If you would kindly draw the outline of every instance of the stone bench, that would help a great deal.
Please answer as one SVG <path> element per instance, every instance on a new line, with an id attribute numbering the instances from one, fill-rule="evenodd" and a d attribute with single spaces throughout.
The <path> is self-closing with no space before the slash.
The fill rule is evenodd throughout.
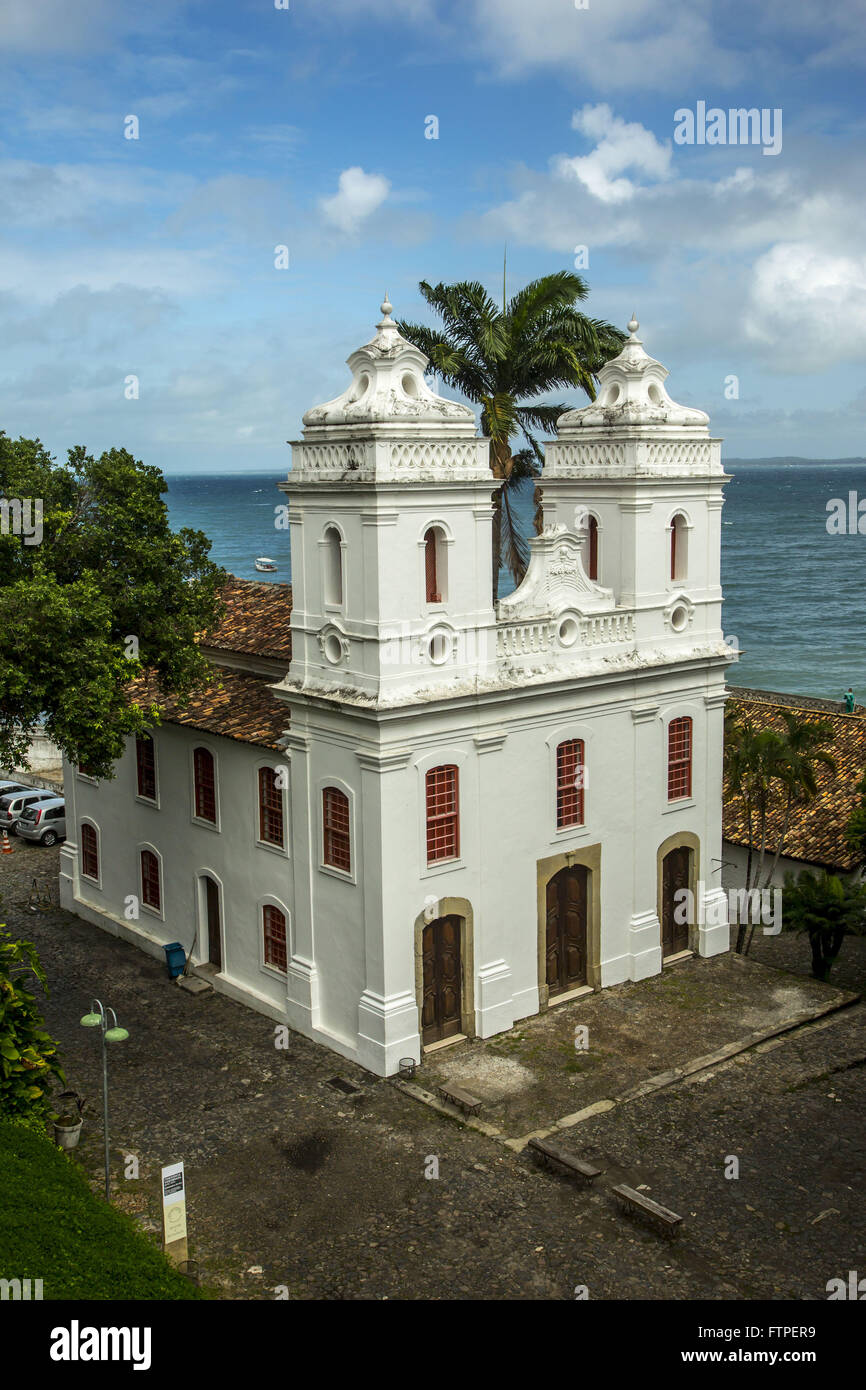
<path id="1" fill-rule="evenodd" d="M 439 1093 L 442 1099 L 460 1108 L 466 1114 L 477 1114 L 481 1107 L 482 1102 L 459 1086 L 449 1083 L 439 1085 Z"/>
<path id="2" fill-rule="evenodd" d="M 532 1150 L 534 1157 L 543 1164 L 576 1178 L 585 1185 L 591 1185 L 601 1173 L 602 1169 L 576 1157 L 548 1139 L 531 1138 L 528 1143 L 528 1148 Z"/>
<path id="3" fill-rule="evenodd" d="M 683 1218 L 625 1184 L 613 1186 L 611 1190 L 621 1209 L 650 1225 L 661 1234 L 670 1239 L 675 1237 L 682 1222 Z"/>

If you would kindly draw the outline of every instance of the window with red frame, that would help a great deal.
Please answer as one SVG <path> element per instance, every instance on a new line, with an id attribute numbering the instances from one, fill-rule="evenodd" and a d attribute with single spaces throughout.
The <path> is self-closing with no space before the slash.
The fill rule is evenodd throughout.
<path id="1" fill-rule="evenodd" d="M 557 748 L 557 780 L 556 797 L 557 829 L 582 824 L 584 820 L 584 785 L 585 781 L 584 744 L 583 740 L 573 739 L 559 744 Z"/>
<path id="2" fill-rule="evenodd" d="M 142 902 L 146 905 L 158 911 L 161 909 L 161 894 L 159 860 L 153 852 L 144 849 L 141 853 L 141 880 Z"/>
<path id="3" fill-rule="evenodd" d="M 680 717 L 670 721 L 668 739 L 668 799 L 672 800 L 691 796 L 692 719 L 688 717 Z"/>
<path id="4" fill-rule="evenodd" d="M 274 769 L 266 767 L 259 770 L 259 837 L 262 841 L 283 848 L 284 842 L 283 793 L 278 784 L 277 774 Z"/>
<path id="5" fill-rule="evenodd" d="M 264 957 L 266 964 L 283 972 L 287 971 L 287 939 L 285 915 L 276 906 L 266 905 L 263 909 Z"/>
<path id="6" fill-rule="evenodd" d="M 153 739 L 147 735 L 141 735 L 136 738 L 137 779 L 138 796 L 151 801 L 156 801 L 156 780 L 155 755 Z"/>
<path id="7" fill-rule="evenodd" d="M 459 823 L 458 770 L 456 766 L 448 765 L 429 770 L 426 775 L 426 809 L 427 855 L 428 864 L 459 857 Z"/>
<path id="8" fill-rule="evenodd" d="M 89 823 L 83 823 L 81 827 L 81 870 L 83 875 L 98 882 L 99 876 L 98 837 L 95 829 Z"/>
<path id="9" fill-rule="evenodd" d="M 216 824 L 215 772 L 213 755 L 206 748 L 196 748 L 194 752 L 194 786 L 195 814 L 197 818 Z"/>
<path id="10" fill-rule="evenodd" d="M 351 872 L 349 806 L 348 797 L 339 788 L 330 787 L 323 789 L 323 844 L 325 865 L 347 872 Z"/>

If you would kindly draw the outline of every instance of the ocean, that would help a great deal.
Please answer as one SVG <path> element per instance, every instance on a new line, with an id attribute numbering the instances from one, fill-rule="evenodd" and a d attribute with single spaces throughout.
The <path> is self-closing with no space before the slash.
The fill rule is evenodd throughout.
<path id="1" fill-rule="evenodd" d="M 725 469 L 734 475 L 725 488 L 722 537 L 722 580 L 725 599 L 723 628 L 728 639 L 735 637 L 742 657 L 729 671 L 730 684 L 840 699 L 851 684 L 859 700 L 866 704 L 866 610 L 863 583 L 866 572 L 866 535 L 827 533 L 827 503 L 834 498 L 847 503 L 852 492 L 866 499 L 866 465 L 856 463 L 766 462 L 731 461 Z M 275 528 L 275 509 L 287 501 L 275 486 L 286 474 L 169 475 L 168 505 L 172 527 L 190 526 L 204 531 L 212 540 L 212 559 L 240 578 L 289 582 L 291 577 L 289 532 Z M 533 506 L 531 485 L 519 496 L 517 511 L 524 531 L 531 533 Z M 253 559 L 264 554 L 279 565 L 272 577 L 256 572 Z M 500 596 L 514 588 L 509 576 L 501 575 Z"/>

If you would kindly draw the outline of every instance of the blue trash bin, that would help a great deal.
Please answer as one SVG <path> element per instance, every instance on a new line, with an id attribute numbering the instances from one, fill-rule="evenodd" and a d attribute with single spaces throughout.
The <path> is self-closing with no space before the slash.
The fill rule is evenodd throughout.
<path id="1" fill-rule="evenodd" d="M 172 942 L 164 946 L 167 966 L 170 975 L 173 979 L 183 973 L 186 961 L 185 950 L 180 942 Z"/>

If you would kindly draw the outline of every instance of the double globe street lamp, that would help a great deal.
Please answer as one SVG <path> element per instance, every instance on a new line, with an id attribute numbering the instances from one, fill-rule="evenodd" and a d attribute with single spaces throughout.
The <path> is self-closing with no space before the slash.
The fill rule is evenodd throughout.
<path id="1" fill-rule="evenodd" d="M 80 1021 L 84 1027 L 99 1027 L 101 1031 L 103 1075 L 104 1162 L 105 1166 L 105 1199 L 110 1201 L 110 1167 L 108 1089 L 108 1073 L 106 1044 L 125 1041 L 129 1036 L 128 1031 L 118 1025 L 115 1011 L 111 1008 L 105 1009 L 97 998 L 91 1002 L 91 1011 L 83 1016 Z M 108 1017 L 109 1013 L 113 1020 L 112 1026 L 108 1027 Z"/>

